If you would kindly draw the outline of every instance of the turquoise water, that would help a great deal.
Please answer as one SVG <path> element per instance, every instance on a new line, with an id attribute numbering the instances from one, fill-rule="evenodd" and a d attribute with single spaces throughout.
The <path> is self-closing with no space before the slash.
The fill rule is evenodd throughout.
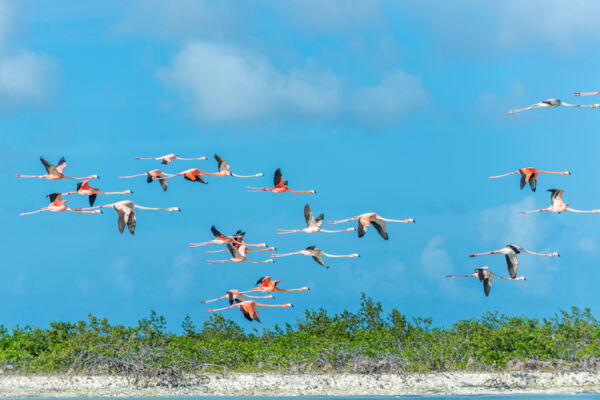
<path id="1" fill-rule="evenodd" d="M 284 399 L 304 399 L 315 400 L 324 399 L 347 400 L 371 400 L 399 399 L 406 400 L 440 400 L 444 399 L 455 400 L 549 400 L 596 400 L 600 399 L 600 394 L 555 395 L 539 395 L 489 395 L 457 396 L 368 396 L 346 397 L 311 396 L 301 397 L 284 397 Z M 186 400 L 229 400 L 238 399 L 241 397 L 183 397 Z M 156 397 L 132 398 L 121 398 L 126 400 L 169 400 L 182 399 L 182 397 Z M 260 400 L 271 400 L 276 397 L 243 397 L 243 399 Z M 73 400 L 105 400 L 108 398 L 70 398 Z M 29 400 L 56 400 L 56 398 L 26 398 Z M 120 398 L 113 398 L 114 399 L 122 399 Z"/>

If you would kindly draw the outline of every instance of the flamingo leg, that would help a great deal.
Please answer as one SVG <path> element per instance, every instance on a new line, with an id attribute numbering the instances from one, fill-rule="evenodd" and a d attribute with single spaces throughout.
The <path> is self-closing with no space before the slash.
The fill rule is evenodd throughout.
<path id="1" fill-rule="evenodd" d="M 46 208 L 42 208 L 42 209 L 30 212 L 28 212 L 20 213 L 19 216 L 29 215 L 32 214 L 41 212 L 48 211 L 48 207 L 44 207 Z"/>
<path id="2" fill-rule="evenodd" d="M 252 298 L 264 298 L 262 299 L 274 298 L 274 296 L 273 295 L 261 296 L 245 295 L 245 297 Z"/>
<path id="3" fill-rule="evenodd" d="M 196 160 L 204 160 L 208 159 L 205 157 L 191 158 L 186 158 L 178 157 L 175 159 L 181 160 L 185 160 L 189 161 Z"/>
<path id="4" fill-rule="evenodd" d="M 551 253 L 539 253 L 531 251 L 525 250 L 526 249 L 521 249 L 521 252 L 534 255 L 550 257 L 559 256 L 559 253 L 555 252 Z"/>
<path id="5" fill-rule="evenodd" d="M 600 91 L 597 91 L 593 92 L 576 92 L 575 91 L 574 96 L 582 96 L 595 95 L 600 94 Z"/>
<path id="6" fill-rule="evenodd" d="M 570 208 L 567 208 L 567 212 L 568 211 L 579 213 L 592 213 L 596 214 L 596 213 L 600 212 L 600 210 L 592 210 L 586 211 L 578 210 Z"/>
<path id="7" fill-rule="evenodd" d="M 205 304 L 207 303 L 217 301 L 225 298 L 229 295 L 224 295 L 220 297 L 215 299 L 207 300 L 200 301 L 200 304 Z"/>
<path id="8" fill-rule="evenodd" d="M 216 242 L 213 240 L 211 241 L 195 243 L 189 243 L 189 247 L 198 247 L 208 245 Z"/>
<path id="9" fill-rule="evenodd" d="M 257 192 L 266 191 L 270 191 L 273 189 L 265 188 L 248 187 L 247 186 L 248 192 Z"/>
<path id="10" fill-rule="evenodd" d="M 510 175 L 519 173 L 521 171 L 513 171 L 515 172 L 511 172 L 500 175 L 494 176 L 490 176 L 489 179 L 494 179 L 503 177 L 508 176 Z"/>
<path id="11" fill-rule="evenodd" d="M 495 250 L 493 251 L 486 252 L 480 253 L 475 253 L 469 254 L 469 257 L 474 257 L 488 255 L 497 254 L 501 252 L 497 250 Z"/>
<path id="12" fill-rule="evenodd" d="M 525 280 L 524 277 L 509 278 L 500 276 L 492 273 L 492 275 L 496 278 L 502 279 L 505 280 L 517 281 L 521 280 Z"/>
<path id="13" fill-rule="evenodd" d="M 599 106 L 596 104 L 585 105 L 575 104 L 563 103 L 565 102 L 562 103 L 563 106 L 572 107 L 592 108 L 595 108 Z"/>
<path id="14" fill-rule="evenodd" d="M 330 225 L 342 223 L 355 220 L 359 218 L 359 216 L 358 216 L 350 218 L 341 220 L 336 220 L 328 221 L 329 226 Z"/>
<path id="15" fill-rule="evenodd" d="M 301 254 L 301 252 L 290 252 L 292 253 L 278 254 L 271 254 L 270 257 L 275 258 L 289 256 L 294 255 Z"/>
<path id="16" fill-rule="evenodd" d="M 540 107 L 540 105 L 539 103 L 531 106 L 519 109 L 513 110 L 511 110 L 507 111 L 507 114 L 512 114 L 520 112 L 529 110 Z"/>
<path id="17" fill-rule="evenodd" d="M 67 211 L 69 211 L 77 213 L 83 213 L 96 214 L 100 214 L 103 212 L 100 210 L 93 210 L 89 211 L 83 210 L 76 208 L 77 209 L 66 208 Z"/>
<path id="18" fill-rule="evenodd" d="M 231 176 L 238 178 L 247 178 L 260 177 L 265 175 L 263 173 L 259 173 L 252 175 L 239 175 L 232 173 L 231 172 Z"/>
<path id="19" fill-rule="evenodd" d="M 248 259 L 245 260 L 251 263 L 257 264 L 262 263 L 271 263 L 275 261 L 273 259 L 269 259 L 261 261 L 256 261 Z"/>
<path id="20" fill-rule="evenodd" d="M 285 191 L 291 193 L 308 194 L 313 194 L 317 192 L 313 190 L 297 191 L 289 189 L 288 189 Z"/>
<path id="21" fill-rule="evenodd" d="M 211 309 L 207 310 L 207 312 L 211 312 L 220 311 L 228 309 L 240 307 L 239 302 L 238 304 L 234 304 L 226 307 L 215 309 Z"/>
<path id="22" fill-rule="evenodd" d="M 63 174 L 63 178 L 74 180 L 87 180 L 96 178 L 94 176 L 80 177 L 71 177 Z"/>
<path id="23" fill-rule="evenodd" d="M 381 220 L 389 222 L 409 223 L 413 223 L 416 221 L 412 218 L 410 218 L 403 220 L 397 220 L 389 219 L 381 217 L 380 218 Z"/>
<path id="24" fill-rule="evenodd" d="M 446 278 L 460 278 L 473 277 L 477 277 L 477 274 L 475 273 L 467 275 L 454 276 L 452 275 L 447 275 Z"/>
<path id="25" fill-rule="evenodd" d="M 120 179 L 125 179 L 132 178 L 140 176 L 147 176 L 147 173 L 140 173 L 142 174 L 138 174 L 127 176 L 119 176 Z"/>
<path id="26" fill-rule="evenodd" d="M 351 227 L 346 229 L 340 230 L 328 230 L 322 229 L 318 232 L 331 233 L 335 233 L 344 232 L 353 231 L 357 230 L 353 227 Z"/>
<path id="27" fill-rule="evenodd" d="M 210 265 L 221 264 L 229 262 L 231 262 L 231 260 L 207 260 L 207 264 Z"/>
<path id="28" fill-rule="evenodd" d="M 287 234 L 299 232 L 304 231 L 301 229 L 276 229 L 281 232 L 276 233 L 279 234 Z"/>
<path id="29" fill-rule="evenodd" d="M 139 209 L 148 210 L 167 211 L 167 212 L 178 211 L 172 208 L 157 208 L 141 206 L 136 204 L 134 207 Z"/>
<path id="30" fill-rule="evenodd" d="M 213 253 L 226 252 L 229 250 L 227 249 L 223 249 L 219 250 L 211 250 L 205 252 L 207 253 Z"/>
<path id="31" fill-rule="evenodd" d="M 46 178 L 46 175 L 31 175 L 15 174 L 16 177 L 21 178 Z"/>
<path id="32" fill-rule="evenodd" d="M 520 213 L 534 213 L 539 212 L 550 211 L 550 208 L 545 208 L 541 209 L 528 211 L 520 211 Z"/>
<path id="33" fill-rule="evenodd" d="M 541 173 L 555 174 L 562 175 L 569 175 L 572 174 L 568 171 L 559 172 L 551 171 L 543 171 L 539 170 L 536 172 Z"/>
<path id="34" fill-rule="evenodd" d="M 347 255 L 334 255 L 323 252 L 322 251 L 322 255 L 333 258 L 352 258 L 359 257 L 359 253 L 355 253 Z"/>
<path id="35" fill-rule="evenodd" d="M 134 159 L 141 160 L 158 160 L 162 158 L 159 157 L 145 157 L 147 158 L 141 157 L 134 157 Z"/>
<path id="36" fill-rule="evenodd" d="M 276 248 L 274 247 L 270 247 L 266 248 L 257 250 L 249 249 L 251 248 L 246 248 L 246 252 L 259 252 L 272 251 L 276 251 Z M 225 251 L 224 249 L 223 251 Z"/>

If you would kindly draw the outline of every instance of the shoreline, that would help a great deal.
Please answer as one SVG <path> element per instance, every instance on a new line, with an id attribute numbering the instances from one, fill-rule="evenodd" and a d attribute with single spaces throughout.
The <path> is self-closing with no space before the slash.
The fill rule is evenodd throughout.
<path id="1" fill-rule="evenodd" d="M 425 374 L 363 374 L 341 373 L 299 374 L 267 373 L 214 373 L 185 375 L 180 385 L 169 387 L 157 379 L 147 379 L 142 383 L 135 384 L 132 379 L 124 376 L 82 375 L 0 375 L 0 397 L 146 397 L 169 396 L 269 396 L 278 397 L 301 396 L 422 395 L 473 395 L 541 393 L 550 394 L 600 393 L 600 372 L 494 372 L 488 373 L 452 372 Z"/>

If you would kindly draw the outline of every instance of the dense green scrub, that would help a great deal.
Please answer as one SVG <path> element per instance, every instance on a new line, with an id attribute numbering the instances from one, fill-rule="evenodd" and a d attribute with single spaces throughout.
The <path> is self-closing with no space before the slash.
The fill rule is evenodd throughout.
<path id="1" fill-rule="evenodd" d="M 430 319 L 408 318 L 395 309 L 384 317 L 381 305 L 363 295 L 359 312 L 345 312 L 331 316 L 323 309 L 306 311 L 304 316 L 293 325 L 275 326 L 273 330 L 254 331 L 246 334 L 237 323 L 218 314 L 211 315 L 199 331 L 188 317 L 183 321 L 183 334 L 166 333 L 166 319 L 153 313 L 133 327 L 109 324 L 107 320 L 90 316 L 88 321 L 70 322 L 52 322 L 48 328 L 15 327 L 11 332 L 0 326 L 0 364 L 4 372 L 25 373 L 77 372 L 82 373 L 119 373 L 140 376 L 180 376 L 187 372 L 212 371 L 280 371 L 297 372 L 323 370 L 366 372 L 415 372 L 502 369 L 521 361 L 537 360 L 538 366 L 583 369 L 596 366 L 596 357 L 600 357 L 600 323 L 591 314 L 589 308 L 584 311 L 574 308 L 569 312 L 562 311 L 552 318 L 541 320 L 487 313 L 479 319 L 460 321 L 448 328 L 432 328 Z"/>

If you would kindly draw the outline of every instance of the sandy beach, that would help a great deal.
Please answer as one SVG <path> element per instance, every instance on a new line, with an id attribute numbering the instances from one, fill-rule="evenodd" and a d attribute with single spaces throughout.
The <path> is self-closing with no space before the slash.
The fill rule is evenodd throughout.
<path id="1" fill-rule="evenodd" d="M 445 394 L 467 395 L 473 394 L 540 393 L 565 393 L 600 392 L 600 373 L 586 372 L 542 373 L 447 373 L 425 374 L 372 374 L 368 375 L 335 373 L 304 375 L 298 374 L 244 373 L 187 375 L 181 385 L 170 387 L 152 380 L 137 385 L 124 376 L 70 376 L 66 375 L 30 376 L 0 375 L 0 397 L 31 397 L 35 396 L 54 397 L 189 396 L 288 396 L 324 395 L 335 396 L 364 395 L 400 395 Z"/>

